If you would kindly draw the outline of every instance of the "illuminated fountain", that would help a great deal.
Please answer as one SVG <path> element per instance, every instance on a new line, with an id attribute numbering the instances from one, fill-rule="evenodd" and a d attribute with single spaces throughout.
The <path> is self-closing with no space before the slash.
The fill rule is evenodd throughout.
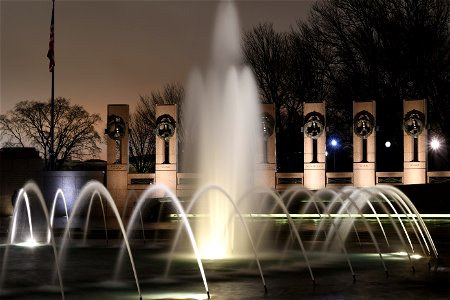
<path id="1" fill-rule="evenodd" d="M 65 297 L 65 287 L 74 299 L 118 298 L 123 299 L 197 299 L 230 297 L 236 299 L 353 298 L 359 291 L 379 297 L 398 299 L 405 296 L 386 289 L 413 289 L 419 286 L 423 291 L 421 296 L 434 294 L 437 286 L 423 287 L 423 282 L 449 283 L 448 268 L 435 265 L 442 271 L 429 280 L 432 263 L 439 260 L 438 250 L 425 223 L 411 201 L 398 190 L 389 186 L 360 189 L 346 188 L 339 191 L 324 189 L 315 192 L 301 188 L 293 188 L 280 194 L 265 187 L 255 187 L 255 168 L 262 145 L 261 116 L 255 82 L 249 69 L 241 64 L 239 26 L 233 5 L 227 1 L 220 4 L 215 32 L 210 65 L 204 75 L 197 71 L 193 72 L 188 83 L 185 113 L 186 140 L 195 141 L 195 147 L 187 151 L 187 160 L 198 161 L 199 187 L 187 203 L 182 203 L 169 188 L 156 184 L 150 187 L 139 196 L 128 220 L 122 218 L 108 190 L 99 182 L 89 182 L 81 191 L 68 214 L 63 191 L 56 192 L 49 214 L 42 195 L 35 184 L 27 184 L 19 194 L 3 252 L 0 297 L 11 284 L 19 291 L 28 274 L 20 269 L 11 273 L 11 268 L 22 266 L 28 272 L 27 262 L 37 269 L 55 265 L 55 279 L 59 280 L 59 291 L 41 295 L 41 299 Z M 158 201 L 162 191 L 175 211 L 170 222 L 177 225 L 169 244 L 148 245 L 141 242 L 145 235 L 145 202 Z M 89 240 L 87 235 L 92 206 L 97 199 L 101 202 L 105 236 L 109 240 L 105 210 L 109 208 L 119 233 L 115 242 L 98 244 Z M 23 225 L 34 243 L 27 246 L 37 246 L 36 242 L 52 246 L 53 257 L 35 249 L 25 252 L 16 245 L 17 214 L 25 208 L 26 217 Z M 53 235 L 53 221 L 56 202 L 63 199 L 68 224 L 57 248 Z M 35 195 L 44 214 L 44 233 L 39 240 L 33 221 L 29 197 L 30 192 Z M 424 279 L 418 283 L 406 282 L 402 277 L 417 271 L 414 275 Z M 84 226 L 74 225 L 74 220 L 83 216 L 82 211 L 87 205 Z M 182 243 L 184 231 L 184 255 L 175 255 L 178 243 Z M 376 283 L 363 286 L 352 283 L 358 278 Z M 402 283 L 387 282 L 386 276 L 372 275 L 383 272 Z M 36 293 L 32 290 L 22 298 L 35 299 Z M 71 231 L 81 230 L 82 235 L 70 237 Z M 264 274 L 270 274 L 267 291 Z M 259 283 L 259 275 L 264 287 L 264 294 Z M 385 286 L 384 294 L 375 294 Z M 172 272 L 177 279 L 167 279 Z M 416 267 L 415 260 L 425 264 Z M 350 273 L 353 281 L 345 280 Z"/>
<path id="2" fill-rule="evenodd" d="M 224 1 L 220 5 L 215 28 L 210 65 L 204 75 L 197 71 L 191 74 L 187 87 L 185 115 L 186 140 L 196 141 L 195 149 L 187 154 L 186 160 L 198 161 L 199 186 L 216 185 L 222 188 L 234 199 L 240 198 L 255 181 L 255 166 L 257 162 L 257 153 L 261 153 L 263 144 L 261 133 L 261 113 L 255 80 L 249 68 L 242 65 L 240 31 L 236 10 L 230 1 Z M 234 229 L 234 221 L 235 209 L 220 192 L 211 189 L 199 203 L 199 213 L 210 216 L 197 222 L 196 227 L 196 235 L 202 257 L 213 258 L 221 258 L 231 255 L 233 251 Z"/>
<path id="3" fill-rule="evenodd" d="M 141 195 L 133 211 L 126 231 L 112 197 L 101 183 L 93 181 L 85 185 L 73 205 L 66 230 L 57 249 L 52 231 L 49 245 L 46 238 L 52 223 L 40 191 L 35 184 L 29 183 L 20 191 L 2 260 L 2 280 L 9 278 L 8 269 L 15 266 L 8 259 L 24 249 L 13 244 L 29 247 L 51 245 L 55 257 L 37 264 L 55 265 L 54 281 L 58 279 L 60 287 L 43 290 L 52 295 L 59 291 L 64 300 L 63 277 L 77 271 L 80 258 L 84 259 L 100 249 L 106 254 L 103 265 L 116 265 L 116 273 L 99 279 L 102 270 L 86 269 L 93 277 L 89 279 L 102 294 L 107 290 L 114 294 L 124 293 L 119 289 L 133 277 L 137 291 L 125 293 L 147 299 L 168 299 L 186 297 L 169 293 L 162 298 L 161 286 L 169 289 L 172 284 L 181 284 L 182 289 L 187 289 L 182 284 L 167 278 L 168 270 L 172 268 L 174 273 L 183 272 L 176 262 L 171 268 L 171 257 L 175 244 L 157 255 L 151 254 L 156 248 L 141 247 L 140 238 L 133 242 L 133 224 L 137 222 L 146 201 L 158 201 L 153 196 L 158 191 L 163 191 L 170 197 L 180 219 L 178 231 L 184 228 L 191 246 L 190 257 L 195 256 L 197 263 L 196 271 L 188 266 L 189 272 L 197 272 L 203 280 L 206 296 L 189 296 L 188 299 L 202 299 L 210 297 L 207 279 L 211 273 L 220 273 L 222 268 L 235 271 L 233 281 L 225 276 L 214 279 L 214 285 L 239 285 L 243 279 L 253 278 L 251 286 L 243 289 L 254 295 L 258 285 L 256 279 L 258 268 L 267 293 L 263 272 L 271 274 L 270 294 L 277 295 L 277 288 L 285 288 L 300 281 L 307 285 L 307 269 L 315 287 L 317 278 L 319 286 L 326 291 L 328 283 L 323 279 L 332 274 L 334 280 L 343 280 L 344 274 L 350 274 L 355 281 L 357 276 L 363 279 L 368 275 L 383 270 L 390 277 L 398 277 L 397 273 L 408 276 L 405 268 L 395 264 L 398 259 L 403 260 L 402 266 L 410 266 L 411 277 L 422 276 L 425 269 L 428 273 L 440 269 L 435 278 L 448 273 L 448 268 L 436 264 L 439 258 L 436 246 L 423 219 L 409 199 L 396 188 L 388 186 L 373 187 L 364 189 L 346 188 L 339 191 L 325 189 L 314 192 L 299 188 L 287 190 L 281 195 L 263 188 L 253 188 L 236 203 L 255 193 L 272 204 L 272 210 L 264 214 L 240 214 L 244 223 L 260 229 L 247 231 L 249 240 L 255 240 L 259 233 L 260 240 L 270 240 L 270 246 L 253 247 L 256 259 L 241 258 L 220 260 L 209 260 L 201 259 L 196 243 L 196 236 L 191 229 L 191 213 L 196 201 L 210 190 L 216 190 L 229 200 L 233 200 L 227 192 L 218 186 L 210 185 L 198 190 L 187 207 L 183 207 L 175 195 L 164 186 L 154 185 Z M 69 239 L 69 228 L 74 229 L 73 222 L 83 207 L 90 206 L 93 198 L 103 199 L 113 213 L 123 237 L 123 247 L 117 259 L 118 248 L 113 245 L 78 247 L 84 244 L 84 237 Z M 16 234 L 18 210 L 27 209 L 27 219 L 22 221 L 29 230 L 28 235 L 34 237 L 35 243 L 22 244 Z M 44 235 L 30 225 L 32 201 L 37 201 L 45 215 Z M 27 260 L 33 261 L 33 255 L 43 255 L 44 251 L 32 252 L 22 259 L 25 266 Z M 121 269 L 123 256 L 128 251 L 128 269 Z M 139 265 L 148 263 L 149 253 L 153 256 L 150 268 L 140 269 Z M 165 269 L 161 266 L 157 267 L 160 254 L 167 263 Z M 147 285 L 147 292 L 141 292 L 142 281 Z M 349 270 L 342 266 L 335 267 L 346 260 Z M 77 293 L 89 298 L 81 288 Z M 376 256 L 382 266 L 376 269 Z M 241 271 L 246 269 L 250 270 L 250 277 Z M 14 276 L 26 279 L 26 273 Z M 418 275 L 413 275 L 416 271 L 416 261 L 423 265 L 417 265 Z M 220 286 L 212 297 L 221 293 Z M 301 211 L 294 211 L 291 207 L 300 207 Z M 180 234 L 176 232 L 174 242 L 178 240 Z M 305 239 L 305 233 L 309 231 L 313 232 Z M 256 262 L 259 268 L 248 266 Z M 137 261 L 132 252 L 139 253 Z M 129 282 L 124 288 L 132 290 Z M 72 261 L 70 267 L 66 266 L 68 261 Z M 282 278 L 281 283 L 273 279 Z M 159 278 L 152 284 L 154 277 Z M 160 285 L 158 292 L 153 291 Z M 233 205 L 238 214 L 239 209 Z M 2 283 L 0 291 L 4 292 Z M 69 290 L 75 291 L 73 285 Z"/>

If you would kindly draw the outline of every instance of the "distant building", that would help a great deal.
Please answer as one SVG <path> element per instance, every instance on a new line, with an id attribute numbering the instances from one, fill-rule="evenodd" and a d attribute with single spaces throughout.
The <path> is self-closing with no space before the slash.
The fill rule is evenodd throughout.
<path id="1" fill-rule="evenodd" d="M 106 171 L 106 161 L 98 159 L 91 159 L 84 161 L 76 160 L 72 160 L 64 162 L 63 167 L 62 165 L 61 171 Z"/>
<path id="2" fill-rule="evenodd" d="M 46 171 L 44 160 L 40 156 L 38 151 L 34 148 L 0 148 L 0 221 L 3 217 L 12 215 L 13 209 L 13 197 L 24 185 L 27 181 L 32 180 L 39 186 L 49 208 L 58 187 L 62 189 L 67 199 L 68 205 L 70 207 L 84 184 L 90 180 L 96 180 L 102 183 L 106 182 L 105 181 L 106 161 L 94 159 L 83 161 L 66 161 L 60 171 Z M 61 210 L 58 204 L 57 212 Z"/>
<path id="3" fill-rule="evenodd" d="M 41 179 L 45 164 L 43 159 L 39 156 L 39 152 L 34 148 L 2 148 L 0 151 L 0 216 L 7 216 L 12 214 L 12 197 L 15 191 L 19 190 L 28 180 L 34 180 L 39 184 Z"/>

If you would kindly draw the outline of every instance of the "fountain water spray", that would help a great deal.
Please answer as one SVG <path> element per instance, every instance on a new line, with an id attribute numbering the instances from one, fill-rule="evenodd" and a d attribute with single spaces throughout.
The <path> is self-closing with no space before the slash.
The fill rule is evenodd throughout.
<path id="1" fill-rule="evenodd" d="M 171 199 L 173 204 L 181 217 L 182 223 L 187 233 L 199 267 L 205 288 L 207 294 L 209 299 L 209 290 L 203 266 L 197 244 L 193 233 L 185 212 L 179 200 L 176 196 L 170 189 L 163 185 L 156 184 L 147 189 L 139 198 L 137 204 L 134 209 L 129 222 L 126 233 L 124 233 L 124 242 L 126 242 L 129 234 L 138 216 L 141 212 L 141 208 L 150 195 L 157 191 L 162 191 Z M 119 256 L 116 262 L 116 268 L 114 277 L 117 281 L 121 270 L 122 261 L 124 250 L 124 246 L 122 246 Z M 128 244 L 126 244 L 128 248 Z"/>
<path id="2" fill-rule="evenodd" d="M 58 199 L 62 199 L 65 211 L 66 223 L 67 223 L 69 216 L 67 206 L 67 202 L 63 191 L 59 188 L 55 194 L 52 205 L 50 216 L 51 226 L 53 227 L 54 220 L 55 216 L 56 204 Z M 50 243 L 50 230 L 48 233 L 47 239 L 47 243 Z M 70 232 L 69 234 L 69 239 L 70 237 Z"/>
<path id="3" fill-rule="evenodd" d="M 232 205 L 240 220 L 243 225 L 249 241 L 258 266 L 258 268 L 261 278 L 265 293 L 267 293 L 267 287 L 261 266 L 255 246 L 249 230 L 247 225 L 236 203 L 234 203 L 229 194 L 222 188 L 218 186 L 213 185 L 209 185 L 200 189 L 193 195 L 189 204 L 185 211 L 186 215 L 190 213 L 193 207 L 202 196 L 203 195 L 210 190 L 215 190 L 223 194 L 224 198 L 223 200 L 228 201 Z M 181 233 L 180 228 L 178 228 L 175 237 L 170 253 L 170 257 L 166 266 L 165 277 L 167 277 L 171 266 L 171 262 Z M 231 222 L 227 222 L 228 225 Z"/>
<path id="4" fill-rule="evenodd" d="M 106 216 L 103 201 L 101 196 L 99 192 L 95 191 L 91 196 L 89 203 L 88 210 L 86 217 L 85 228 L 84 226 L 83 244 L 86 245 L 87 237 L 88 230 L 91 212 L 92 207 L 95 196 L 97 196 L 100 202 L 103 217 L 104 227 L 105 234 L 106 244 L 108 244 L 108 232 L 107 227 Z M 69 231 L 69 239 L 70 237 L 70 229 Z"/>
<path id="5" fill-rule="evenodd" d="M 20 206 L 22 199 L 25 201 L 27 216 L 29 218 L 27 218 L 29 226 L 30 239 L 31 241 L 35 241 L 34 236 L 32 223 L 32 219 L 29 200 L 28 195 L 25 191 L 23 187 L 19 192 L 16 201 L 16 206 L 13 213 L 13 219 L 11 231 L 11 235 L 8 244 L 14 244 L 15 242 L 15 238 L 17 231 L 17 223 L 19 215 L 20 207 Z M 50 232 L 49 230 L 49 234 L 50 236 Z"/>
<path id="6" fill-rule="evenodd" d="M 74 216 L 76 216 L 83 203 L 87 199 L 87 196 L 92 195 L 96 192 L 104 196 L 108 204 L 111 208 L 114 216 L 119 226 L 121 232 L 124 238 L 124 242 L 127 250 L 134 276 L 137 289 L 140 299 L 142 299 L 142 295 L 140 287 L 137 273 L 135 264 L 129 243 L 120 214 L 114 201 L 109 192 L 104 185 L 97 181 L 90 181 L 84 185 L 77 198 L 74 203 L 71 215 L 70 216 L 69 221 L 65 230 L 61 244 L 60 249 L 58 260 L 61 264 L 63 263 L 66 255 L 68 239 L 68 232 L 70 229 Z"/>
<path id="7" fill-rule="evenodd" d="M 27 208 L 30 227 L 30 234 L 33 240 L 31 215 L 29 203 L 28 192 L 32 192 L 36 195 L 38 203 L 45 217 L 45 222 L 47 230 L 50 234 L 50 241 L 52 248 L 55 261 L 55 267 L 60 289 L 61 296 L 63 300 L 65 299 L 64 289 L 62 280 L 61 271 L 58 259 L 58 254 L 56 248 L 54 236 L 49 214 L 42 194 L 38 186 L 33 182 L 29 180 L 20 191 L 18 195 L 15 207 L 13 213 L 13 221 L 11 222 L 8 237 L 8 242 L 4 254 L 2 268 L 0 276 L 0 292 L 2 289 L 4 280 L 5 280 L 8 256 L 10 247 L 14 240 L 17 228 L 17 216 L 19 212 L 21 205 L 22 201 L 25 201 Z"/>
<path id="8" fill-rule="evenodd" d="M 248 67 L 242 66 L 240 31 L 237 14 L 231 1 L 223 1 L 219 5 L 214 32 L 210 64 L 204 77 L 198 72 L 193 72 L 187 85 L 186 102 L 184 124 L 186 132 L 186 140 L 196 141 L 195 151 L 187 149 L 185 161 L 198 161 L 199 186 L 216 185 L 225 189 L 232 199 L 239 199 L 255 181 L 255 166 L 257 162 L 257 153 L 262 153 L 261 113 L 256 84 L 252 73 Z M 218 258 L 230 256 L 233 252 L 235 236 L 234 224 L 228 225 L 228 221 L 235 212 L 232 205 L 222 199 L 224 196 L 215 191 L 211 191 L 208 196 L 209 200 L 205 201 L 201 213 L 210 214 L 209 218 L 198 220 L 195 231 L 202 257 L 209 258 Z"/>

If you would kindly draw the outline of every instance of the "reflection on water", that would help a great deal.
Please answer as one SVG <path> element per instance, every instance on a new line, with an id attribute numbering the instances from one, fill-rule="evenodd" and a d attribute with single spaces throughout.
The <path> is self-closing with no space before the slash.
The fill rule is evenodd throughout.
<path id="1" fill-rule="evenodd" d="M 397 251 L 385 252 L 384 256 L 389 272 L 389 279 L 384 274 L 372 243 L 362 228 L 361 224 L 357 221 L 362 247 L 356 240 L 354 234 L 348 241 L 348 251 L 358 279 L 354 283 L 342 253 L 326 254 L 311 251 L 309 254 L 316 278 L 317 286 L 313 287 L 302 256 L 292 248 L 288 249 L 283 259 L 272 255 L 262 256 L 262 265 L 267 279 L 268 295 L 264 296 L 253 258 L 247 258 L 228 260 L 205 260 L 204 264 L 210 287 L 212 299 L 292 299 L 296 298 L 313 299 L 427 299 L 447 299 L 450 292 L 449 246 L 450 220 L 426 220 L 427 225 L 440 252 L 440 261 L 437 270 L 428 268 L 428 257 L 414 259 L 416 273 L 412 272 L 406 257 Z M 111 281 L 114 264 L 119 248 L 118 240 L 112 241 L 108 247 L 100 240 L 89 240 L 90 247 L 82 247 L 81 239 L 72 241 L 63 275 L 68 299 L 136 299 L 132 270 L 125 266 L 121 283 Z M 195 259 L 186 256 L 175 260 L 169 280 L 162 280 L 169 244 L 162 241 L 156 245 L 144 245 L 140 239 L 133 239 L 132 246 L 140 275 L 143 299 L 205 299 L 205 294 L 201 293 L 203 287 Z M 59 287 L 49 285 L 54 270 L 51 247 L 45 246 L 36 248 L 16 247 L 11 252 L 5 288 L 1 292 L 2 299 L 60 299 Z M 309 219 L 301 233 L 307 245 L 311 237 L 307 234 L 317 226 L 317 222 Z M 287 241 L 290 237 L 287 224 L 277 224 L 274 232 L 281 228 L 280 239 Z M 395 236 L 394 230 L 386 226 L 387 236 Z M 3 245 L 0 249 L 0 258 L 5 248 Z M 376 223 L 371 221 L 372 228 L 377 228 Z M 5 238 L 4 231 L 2 227 L 2 243 Z M 253 227 L 261 227 L 261 220 Z"/>

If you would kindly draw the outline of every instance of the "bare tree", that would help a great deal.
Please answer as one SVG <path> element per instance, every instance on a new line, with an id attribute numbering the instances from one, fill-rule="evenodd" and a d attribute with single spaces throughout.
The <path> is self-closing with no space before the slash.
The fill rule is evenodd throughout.
<path id="1" fill-rule="evenodd" d="M 261 101 L 265 103 L 274 103 L 279 107 L 285 103 L 288 96 L 285 86 L 286 85 L 287 67 L 288 63 L 286 59 L 287 53 L 287 42 L 285 34 L 276 32 L 271 23 L 263 23 L 255 27 L 250 31 L 244 33 L 243 38 L 243 52 L 246 62 L 252 69 L 255 75 L 260 91 Z"/>
<path id="2" fill-rule="evenodd" d="M 375 0 L 371 1 L 353 0 L 332 0 L 319 2 L 313 6 L 308 26 L 313 33 L 315 40 L 331 52 L 334 59 L 330 60 L 328 78 L 335 95 L 347 95 L 348 101 L 360 99 L 375 99 L 379 101 L 398 101 L 407 98 L 430 98 L 436 94 L 436 88 L 442 80 L 448 82 L 450 66 L 450 40 L 449 30 L 450 6 L 448 1 L 442 0 Z"/>
<path id="3" fill-rule="evenodd" d="M 450 113 L 450 3 L 446 0 L 331 0 L 317 2 L 313 5 L 308 21 L 298 21 L 288 34 L 275 32 L 272 25 L 263 23 L 244 35 L 243 53 L 254 71 L 263 101 L 276 103 L 280 109 L 277 116 L 283 121 L 280 130 L 285 126 L 295 126 L 296 114 L 300 114 L 302 101 L 323 100 L 327 101 L 327 124 L 331 134 L 351 136 L 350 128 L 341 126 L 343 120 L 351 121 L 351 105 L 354 100 L 377 100 L 377 108 L 383 113 L 377 115 L 378 125 L 385 123 L 378 135 L 388 134 L 390 139 L 401 139 L 402 99 L 427 99 L 429 121 L 433 129 L 442 133 L 450 132 L 450 119 L 445 117 Z"/>
<path id="4" fill-rule="evenodd" d="M 295 143 L 295 136 L 300 134 L 301 114 L 302 108 L 301 103 L 289 89 L 292 78 L 290 73 L 291 69 L 290 64 L 292 63 L 290 55 L 289 42 L 287 33 L 276 32 L 272 23 L 264 23 L 256 26 L 251 30 L 244 33 L 242 46 L 245 61 L 254 72 L 262 103 L 274 103 L 276 114 L 276 129 L 278 133 L 277 148 L 277 152 L 278 166 L 282 169 L 286 166 L 291 166 L 296 159 L 293 159 L 293 154 L 302 151 L 297 149 L 298 143 Z"/>
<path id="5" fill-rule="evenodd" d="M 71 105 L 69 100 L 61 97 L 55 98 L 55 142 L 54 149 L 58 162 L 59 169 L 65 161 L 72 158 L 82 159 L 88 157 L 95 157 L 99 155 L 101 139 L 94 127 L 101 121 L 99 114 L 89 114 L 81 105 Z M 23 101 L 16 104 L 14 109 L 0 116 L 0 129 L 5 139 L 5 145 L 12 147 L 23 147 L 32 146 L 36 147 L 47 163 L 50 145 L 50 103 L 39 102 L 35 101 Z"/>
<path id="6" fill-rule="evenodd" d="M 341 107 L 343 115 L 348 119 L 352 100 L 377 100 L 377 118 L 379 127 L 378 138 L 391 140 L 402 140 L 402 99 L 427 99 L 429 122 L 433 129 L 442 133 L 450 131 L 450 123 L 446 117 L 450 111 L 449 101 L 450 71 L 450 34 L 449 30 L 450 10 L 450 2 L 443 0 L 331 0 L 317 2 L 313 7 L 307 25 L 317 43 L 321 45 L 331 54 L 326 81 L 329 86 L 329 94 L 328 101 L 336 107 Z M 397 161 L 401 162 L 401 146 L 399 148 Z"/>
<path id="7" fill-rule="evenodd" d="M 180 109 L 184 95 L 184 90 L 182 86 L 178 84 L 168 84 L 160 91 L 153 92 L 149 95 L 140 96 L 135 112 L 131 115 L 130 122 L 131 133 L 130 134 L 130 162 L 138 173 L 145 173 L 153 170 L 155 162 L 155 140 L 156 136 L 155 132 L 156 126 L 156 106 L 163 104 L 178 104 L 178 119 L 181 120 L 181 116 L 182 110 Z M 178 140 L 181 141 L 183 129 L 178 120 L 177 125 Z"/>

